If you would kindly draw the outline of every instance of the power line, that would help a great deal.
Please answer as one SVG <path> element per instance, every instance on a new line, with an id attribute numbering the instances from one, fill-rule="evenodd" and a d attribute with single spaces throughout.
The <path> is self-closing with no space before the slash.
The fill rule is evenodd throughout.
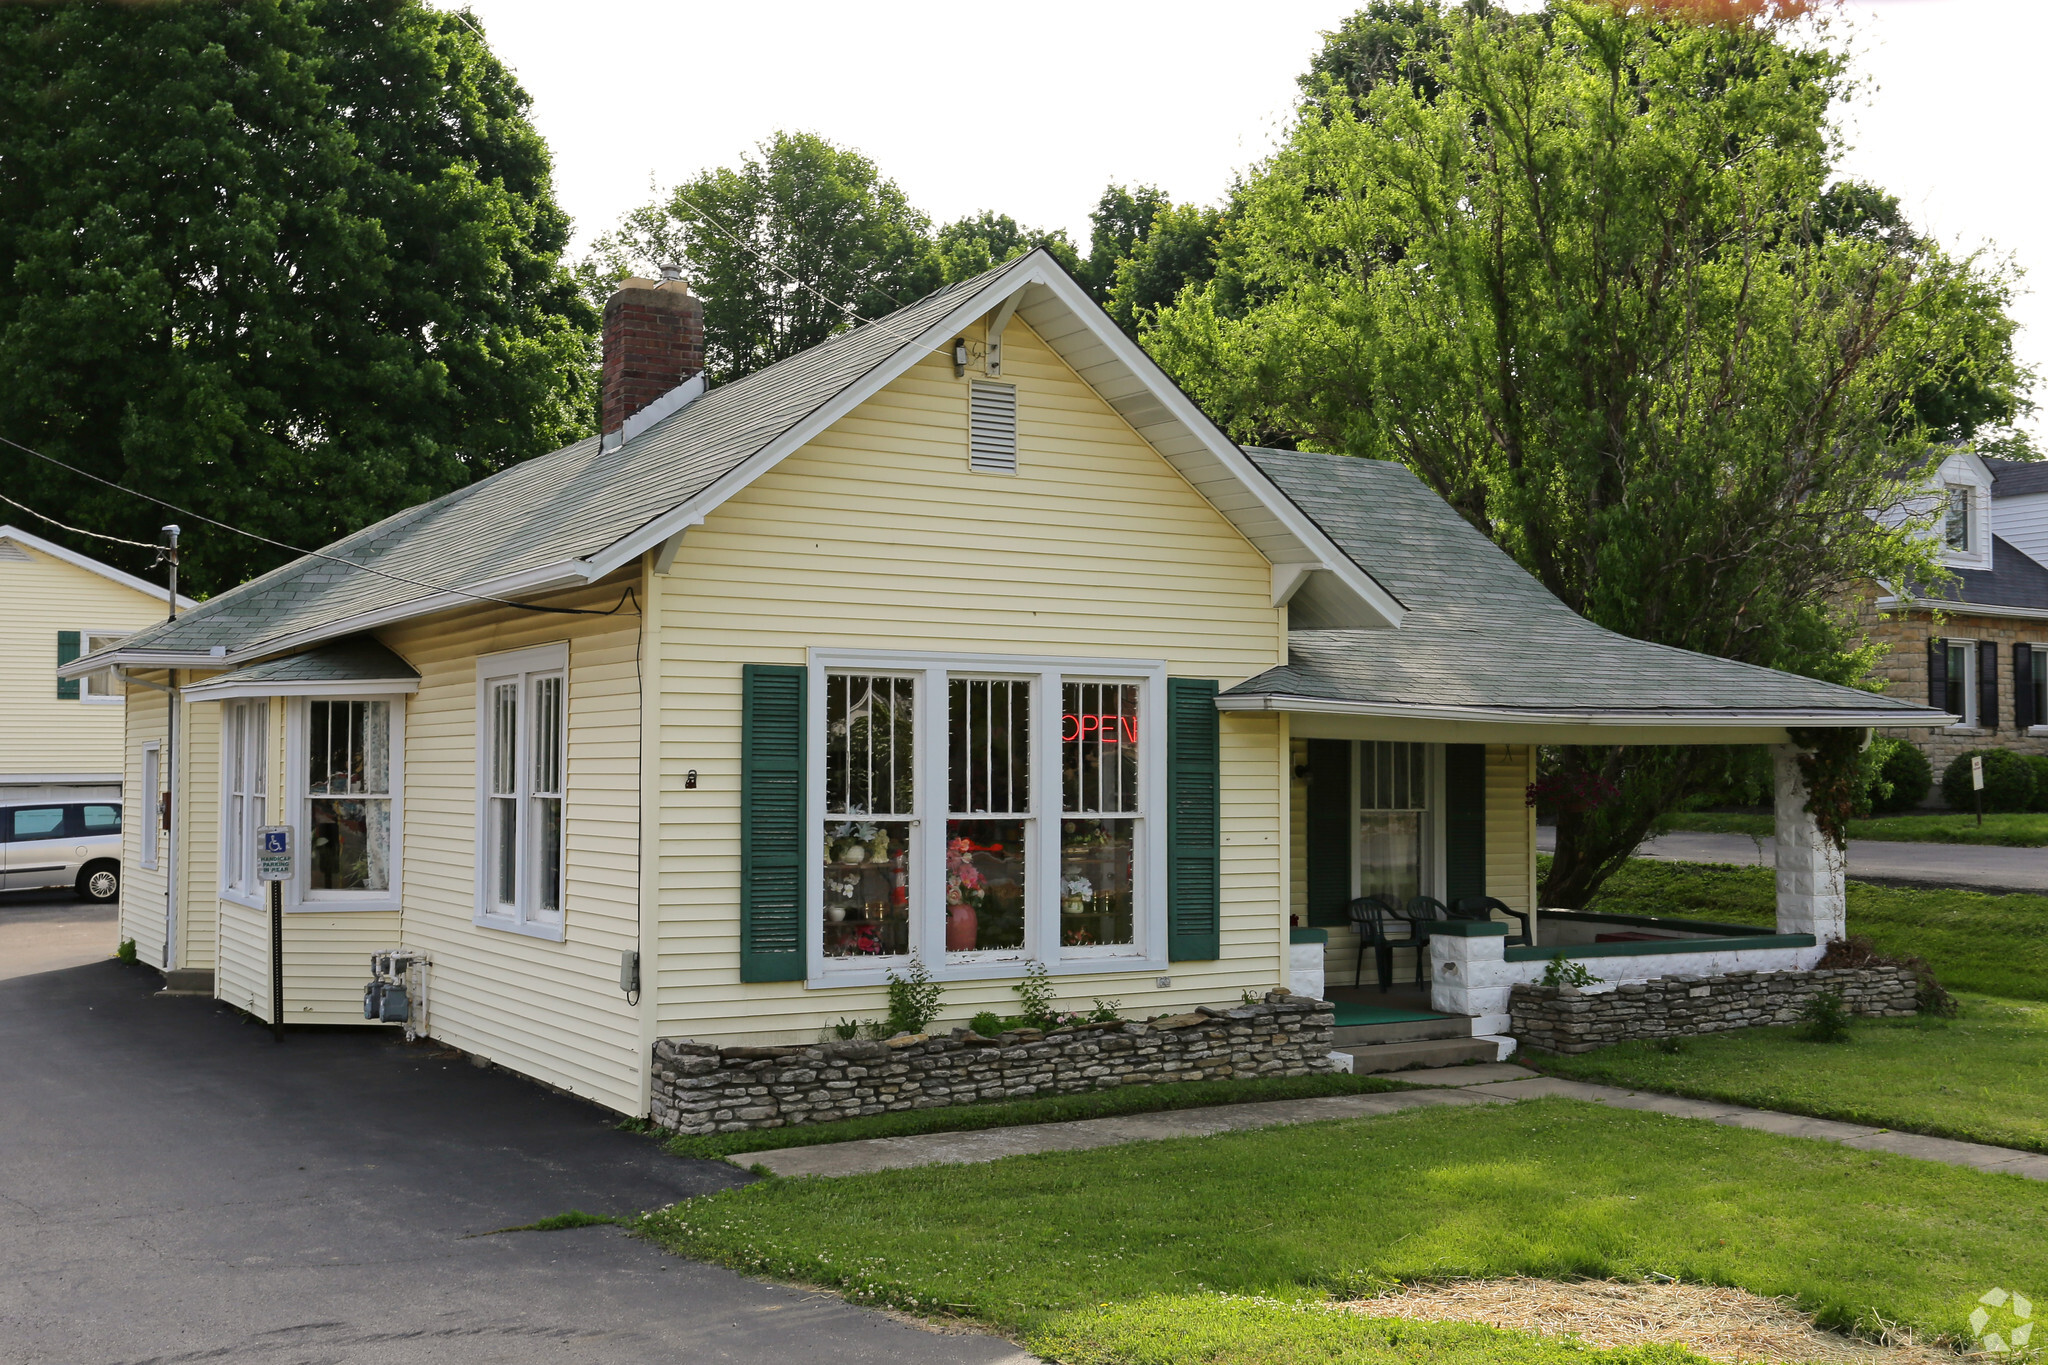
<path id="1" fill-rule="evenodd" d="M 70 526 L 6 495 L 0 493 L 0 500 L 30 515 L 70 533 L 126 546 L 160 551 L 162 547 L 151 543 L 139 542 Z"/>
<path id="2" fill-rule="evenodd" d="M 71 473 L 176 513 L 264 544 L 305 557 L 321 559 L 395 582 L 439 593 L 464 597 L 514 609 L 547 614 L 577 614 L 607 616 L 614 614 L 634 595 L 630 587 L 615 607 L 605 610 L 559 607 L 525 603 L 431 583 L 391 573 L 320 551 L 307 550 L 233 525 L 117 483 L 0 435 L 0 442 Z"/>

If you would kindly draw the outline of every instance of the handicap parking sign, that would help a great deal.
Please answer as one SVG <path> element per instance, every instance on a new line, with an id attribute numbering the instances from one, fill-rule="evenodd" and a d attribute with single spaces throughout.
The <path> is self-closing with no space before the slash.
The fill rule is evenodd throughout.
<path id="1" fill-rule="evenodd" d="M 257 829 L 257 876 L 261 881 L 281 881 L 291 877 L 291 843 L 289 826 L 264 826 Z"/>

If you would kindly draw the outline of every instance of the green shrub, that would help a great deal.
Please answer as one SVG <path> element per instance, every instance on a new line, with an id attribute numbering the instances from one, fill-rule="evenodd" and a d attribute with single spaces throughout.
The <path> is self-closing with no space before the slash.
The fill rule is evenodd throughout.
<path id="1" fill-rule="evenodd" d="M 137 951 L 135 939 L 129 938 L 120 941 L 115 955 L 118 960 L 131 965 L 137 961 Z"/>
<path id="2" fill-rule="evenodd" d="M 1801 1011 L 1801 1036 L 1812 1042 L 1831 1043 L 1847 1042 L 1850 1036 L 1850 1018 L 1839 991 L 1827 991 L 1819 994 L 1808 1001 Z"/>
<path id="3" fill-rule="evenodd" d="M 2029 809 L 2034 812 L 2048 812 L 2048 754 L 2028 754 L 2021 756 L 2022 760 L 2032 771 L 2035 779 L 2035 791 Z"/>
<path id="4" fill-rule="evenodd" d="M 908 969 L 900 975 L 892 969 L 887 975 L 888 1014 L 886 1024 L 889 1036 L 921 1033 L 939 1016 L 944 988 L 943 984 L 933 980 L 919 956 L 913 954 Z"/>
<path id="5" fill-rule="evenodd" d="M 2025 812 L 2032 806 L 2035 796 L 2035 771 L 2018 755 L 2005 749 L 1977 749 L 1958 755 L 1943 772 L 1942 795 L 1952 808 L 1963 811 L 1976 810 L 1976 793 L 1973 787 L 1971 760 L 1976 757 L 1984 758 L 1985 781 L 1982 809 L 1987 812 Z"/>
<path id="6" fill-rule="evenodd" d="M 1896 813 L 1916 809 L 1926 800 L 1934 782 L 1931 764 L 1920 748 L 1905 740 L 1880 736 L 1872 742 L 1872 754 L 1878 757 L 1877 768 L 1870 786 L 1870 808 L 1877 813 Z"/>
<path id="7" fill-rule="evenodd" d="M 1004 1030 L 1004 1020 L 993 1011 L 984 1010 L 974 1015 L 968 1027 L 977 1034 L 987 1037 L 998 1037 Z"/>

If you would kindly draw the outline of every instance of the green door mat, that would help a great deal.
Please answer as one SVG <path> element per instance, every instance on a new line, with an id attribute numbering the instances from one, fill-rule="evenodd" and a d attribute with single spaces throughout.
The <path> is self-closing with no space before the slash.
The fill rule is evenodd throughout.
<path id="1" fill-rule="evenodd" d="M 1391 1023 L 1423 1021 L 1451 1017 L 1438 1012 L 1424 1010 L 1389 1008 L 1364 1005 L 1346 1001 L 1333 1002 L 1335 1010 L 1335 1025 L 1339 1027 Z"/>

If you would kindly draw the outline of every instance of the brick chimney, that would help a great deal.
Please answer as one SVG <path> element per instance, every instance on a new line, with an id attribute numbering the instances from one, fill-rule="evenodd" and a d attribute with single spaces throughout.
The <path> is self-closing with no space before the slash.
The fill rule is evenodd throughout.
<path id="1" fill-rule="evenodd" d="M 628 276 L 605 304 L 602 327 L 602 434 L 609 435 L 620 430 L 626 419 L 702 370 L 704 353 L 703 302 L 691 295 L 678 270 L 664 265 L 661 281 Z"/>

